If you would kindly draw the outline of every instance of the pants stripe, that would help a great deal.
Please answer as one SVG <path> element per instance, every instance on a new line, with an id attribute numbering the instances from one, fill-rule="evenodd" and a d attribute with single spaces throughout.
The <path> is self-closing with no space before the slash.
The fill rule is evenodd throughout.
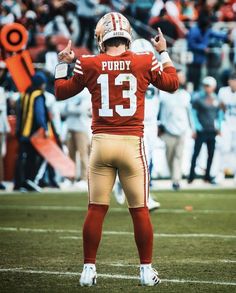
<path id="1" fill-rule="evenodd" d="M 147 166 L 147 162 L 145 154 L 143 139 L 141 137 L 140 140 L 140 155 L 142 160 L 144 172 L 144 206 L 147 207 L 147 203 L 149 191 L 149 183 L 148 185 L 149 179 L 149 175 Z"/>
<path id="2" fill-rule="evenodd" d="M 150 181 L 150 177 L 149 166 L 146 153 L 145 148 L 144 142 L 144 138 L 142 138 L 143 149 L 144 153 L 144 157 L 146 165 L 146 172 L 147 176 L 146 189 L 147 194 L 146 199 L 147 197 L 147 202 L 148 204 L 149 195 Z"/>

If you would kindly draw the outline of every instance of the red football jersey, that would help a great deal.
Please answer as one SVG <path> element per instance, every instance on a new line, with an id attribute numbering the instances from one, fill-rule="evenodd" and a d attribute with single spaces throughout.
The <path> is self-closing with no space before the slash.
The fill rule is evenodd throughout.
<path id="1" fill-rule="evenodd" d="M 144 109 L 145 95 L 147 88 L 150 83 L 159 89 L 171 92 L 175 91 L 178 87 L 178 80 L 175 67 L 167 67 L 162 71 L 160 65 L 157 61 L 156 57 L 151 52 L 135 53 L 127 51 L 122 54 L 117 56 L 111 56 L 106 54 L 92 55 L 84 55 L 77 59 L 74 68 L 74 74 L 69 80 L 61 79 L 55 80 L 55 94 L 60 99 L 65 99 L 79 93 L 86 86 L 92 95 L 92 129 L 94 134 L 99 133 L 118 134 L 142 136 L 143 132 Z"/>

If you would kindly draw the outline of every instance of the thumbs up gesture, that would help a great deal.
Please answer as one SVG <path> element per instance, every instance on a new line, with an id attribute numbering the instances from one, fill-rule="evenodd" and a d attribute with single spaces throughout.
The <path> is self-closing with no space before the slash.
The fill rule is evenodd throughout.
<path id="1" fill-rule="evenodd" d="M 70 39 L 65 49 L 60 52 L 59 52 L 58 56 L 58 60 L 61 62 L 64 62 L 68 64 L 72 63 L 75 57 L 75 54 L 73 50 L 72 52 L 71 45 L 71 41 Z"/>
<path id="2" fill-rule="evenodd" d="M 158 33 L 156 37 L 151 39 L 151 41 L 153 45 L 157 52 L 159 52 L 163 51 L 167 49 L 166 41 L 160 28 L 158 26 Z"/>

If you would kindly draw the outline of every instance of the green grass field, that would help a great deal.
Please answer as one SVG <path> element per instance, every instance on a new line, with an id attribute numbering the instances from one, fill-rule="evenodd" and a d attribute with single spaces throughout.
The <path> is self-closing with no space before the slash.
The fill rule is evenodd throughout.
<path id="1" fill-rule="evenodd" d="M 155 235 L 153 266 L 158 269 L 162 282 L 158 287 L 139 287 L 139 264 L 133 236 L 131 219 L 126 206 L 119 206 L 112 200 L 110 210 L 105 220 L 103 236 L 97 259 L 97 269 L 98 273 L 97 286 L 92 288 L 79 288 L 79 274 L 82 269 L 82 227 L 87 205 L 87 199 L 85 194 L 72 193 L 12 194 L 0 195 L 0 292 L 170 292 L 236 292 L 236 190 L 214 190 L 204 191 L 183 191 L 178 193 L 163 191 L 154 194 L 162 204 L 161 210 L 151 213 Z M 184 206 L 193 206 L 193 211 L 186 211 Z"/>

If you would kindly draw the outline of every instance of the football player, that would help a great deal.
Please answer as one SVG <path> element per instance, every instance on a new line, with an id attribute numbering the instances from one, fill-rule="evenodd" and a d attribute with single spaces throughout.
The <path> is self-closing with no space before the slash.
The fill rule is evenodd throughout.
<path id="1" fill-rule="evenodd" d="M 129 21 L 120 13 L 111 12 L 102 17 L 97 24 L 95 34 L 99 48 L 101 53 L 96 56 L 92 55 L 82 56 L 75 61 L 74 75 L 68 79 L 68 63 L 72 63 L 74 59 L 74 53 L 71 49 L 71 41 L 59 55 L 61 63 L 57 65 L 55 72 L 55 94 L 60 99 L 66 99 L 80 92 L 84 87 L 88 88 L 92 96 L 92 129 L 93 133 L 88 175 L 89 187 L 89 201 L 88 210 L 83 229 L 84 266 L 80 280 L 81 286 L 91 286 L 96 284 L 96 256 L 101 237 L 103 222 L 109 206 L 111 193 L 117 173 L 125 193 L 133 223 L 135 239 L 139 254 L 140 262 L 140 277 L 142 285 L 153 286 L 160 282 L 158 274 L 152 267 L 153 230 L 147 205 L 149 190 L 149 179 L 147 162 L 144 149 L 143 136 L 144 103 L 146 91 L 150 83 L 160 89 L 172 92 L 178 88 L 178 80 L 175 69 L 166 49 L 166 41 L 160 29 L 158 37 L 152 40 L 154 47 L 160 55 L 160 59 L 163 65 L 163 71 L 152 52 L 134 53 L 129 50 L 131 39 L 131 29 Z"/>
<path id="2" fill-rule="evenodd" d="M 144 139 L 145 151 L 148 165 L 150 171 L 151 160 L 152 160 L 155 147 L 157 139 L 157 119 L 159 108 L 158 89 L 151 84 L 150 84 L 147 89 L 145 96 L 145 101 L 144 124 Z M 131 45 L 131 51 L 136 53 L 145 52 L 152 52 L 155 57 L 155 51 L 151 43 L 144 39 L 138 39 L 133 41 Z M 151 194 L 149 194 L 148 205 L 149 211 L 150 211 L 160 208 L 160 203 L 156 201 L 152 198 Z M 151 175 L 150 177 L 150 186 L 151 184 Z M 159 64 L 161 69 L 162 64 Z"/>
<path id="3" fill-rule="evenodd" d="M 220 100 L 223 104 L 223 108 L 225 113 L 224 118 L 225 118 L 222 124 L 222 133 L 220 138 L 221 164 L 221 171 L 217 178 L 219 182 L 224 178 L 224 170 L 227 166 L 227 162 L 232 169 L 234 173 L 234 178 L 236 183 L 236 167 L 235 160 L 230 158 L 235 156 L 236 150 L 236 71 L 230 74 L 228 81 L 228 86 L 220 88 L 218 95 Z"/>
<path id="4" fill-rule="evenodd" d="M 157 135 L 157 118 L 159 109 L 158 90 L 157 88 L 150 84 L 147 89 L 145 96 L 145 101 L 144 124 L 144 139 L 145 151 L 149 168 L 150 169 L 151 162 L 157 138 L 156 133 Z M 150 51 L 155 55 L 154 49 L 151 43 L 144 39 L 137 39 L 131 43 L 131 51 L 137 53 Z M 115 184 L 114 193 L 115 198 L 118 204 L 123 204 L 125 201 L 125 196 L 120 183 L 118 179 Z M 160 203 L 156 201 L 152 198 L 151 194 L 149 194 L 148 201 L 148 207 L 150 212 L 156 209 L 160 208 Z M 151 175 L 150 177 L 150 187 L 151 185 Z"/>

